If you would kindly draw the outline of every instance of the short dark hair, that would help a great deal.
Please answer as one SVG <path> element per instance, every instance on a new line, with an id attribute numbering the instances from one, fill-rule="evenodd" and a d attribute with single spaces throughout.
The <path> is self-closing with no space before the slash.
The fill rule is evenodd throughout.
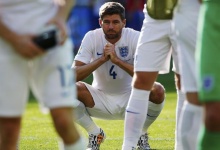
<path id="1" fill-rule="evenodd" d="M 105 3 L 100 7 L 99 11 L 99 15 L 100 19 L 102 19 L 105 17 L 103 16 L 110 15 L 118 14 L 121 18 L 123 21 L 125 18 L 125 8 L 122 6 L 123 5 L 117 2 L 107 2 Z"/>

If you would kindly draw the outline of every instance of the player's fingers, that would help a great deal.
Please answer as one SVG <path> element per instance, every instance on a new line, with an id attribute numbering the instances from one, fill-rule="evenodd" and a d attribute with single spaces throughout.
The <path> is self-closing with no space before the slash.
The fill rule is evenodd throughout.
<path id="1" fill-rule="evenodd" d="M 31 48 L 31 49 L 30 53 L 32 54 L 30 54 L 32 58 L 39 56 L 45 53 L 45 50 L 44 50 L 36 45 L 33 45 Z"/>
<path id="2" fill-rule="evenodd" d="M 111 47 L 109 43 L 105 43 L 107 44 L 103 47 L 106 49 L 110 49 L 110 47 Z"/>
<path id="3" fill-rule="evenodd" d="M 60 39 L 58 39 L 60 43 L 60 44 L 64 44 L 64 43 L 66 40 L 68 36 L 67 34 L 67 30 L 65 24 L 64 24 L 61 22 L 56 22 L 56 24 L 58 28 L 58 38 Z"/>
<path id="4" fill-rule="evenodd" d="M 37 56 L 41 55 L 45 53 L 45 50 L 42 49 L 38 47 L 37 47 L 33 50 L 33 54 L 35 54 Z"/>
<path id="5" fill-rule="evenodd" d="M 27 59 L 31 59 L 37 56 L 36 55 L 36 54 L 30 51 L 24 51 L 20 53 L 21 56 Z"/>
<path id="6" fill-rule="evenodd" d="M 50 20 L 47 24 L 49 24 L 47 25 L 52 24 L 56 26 L 58 30 L 57 29 L 58 35 L 58 40 L 59 44 L 64 44 L 64 43 L 66 40 L 68 36 L 67 31 L 67 29 L 65 23 L 59 19 L 54 19 Z"/>

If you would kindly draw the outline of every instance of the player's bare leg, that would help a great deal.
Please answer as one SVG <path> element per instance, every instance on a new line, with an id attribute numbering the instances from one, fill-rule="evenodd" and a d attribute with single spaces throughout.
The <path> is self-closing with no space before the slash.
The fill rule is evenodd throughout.
<path id="1" fill-rule="evenodd" d="M 80 145 L 78 146 L 83 147 L 79 132 L 77 130 L 73 120 L 74 116 L 73 115 L 73 108 L 69 107 L 64 107 L 62 108 L 56 108 L 51 110 L 51 115 L 54 122 L 55 127 L 58 133 L 62 139 L 64 143 L 64 147 L 66 147 L 70 146 L 75 148 L 74 145 L 75 144 Z"/>
<path id="2" fill-rule="evenodd" d="M 0 150 L 16 150 L 17 143 L 20 131 L 21 122 L 21 118 L 0 118 Z"/>

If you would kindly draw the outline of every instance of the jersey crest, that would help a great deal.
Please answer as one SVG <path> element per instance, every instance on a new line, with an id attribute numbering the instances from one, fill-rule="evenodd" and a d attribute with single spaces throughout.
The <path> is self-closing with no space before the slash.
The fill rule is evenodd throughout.
<path id="1" fill-rule="evenodd" d="M 128 53 L 128 46 L 123 46 L 125 47 L 119 47 L 120 56 L 123 57 L 127 57 Z"/>

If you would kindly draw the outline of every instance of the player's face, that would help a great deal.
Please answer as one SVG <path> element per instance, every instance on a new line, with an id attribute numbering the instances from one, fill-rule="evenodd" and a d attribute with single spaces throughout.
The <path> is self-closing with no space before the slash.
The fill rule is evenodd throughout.
<path id="1" fill-rule="evenodd" d="M 121 20 L 120 16 L 116 14 L 112 15 L 107 15 L 102 19 L 104 20 L 99 20 L 100 25 L 102 28 L 104 32 L 106 39 L 111 41 L 114 40 L 112 41 L 117 41 L 119 40 L 121 36 L 122 30 L 125 25 L 126 20 Z"/>

